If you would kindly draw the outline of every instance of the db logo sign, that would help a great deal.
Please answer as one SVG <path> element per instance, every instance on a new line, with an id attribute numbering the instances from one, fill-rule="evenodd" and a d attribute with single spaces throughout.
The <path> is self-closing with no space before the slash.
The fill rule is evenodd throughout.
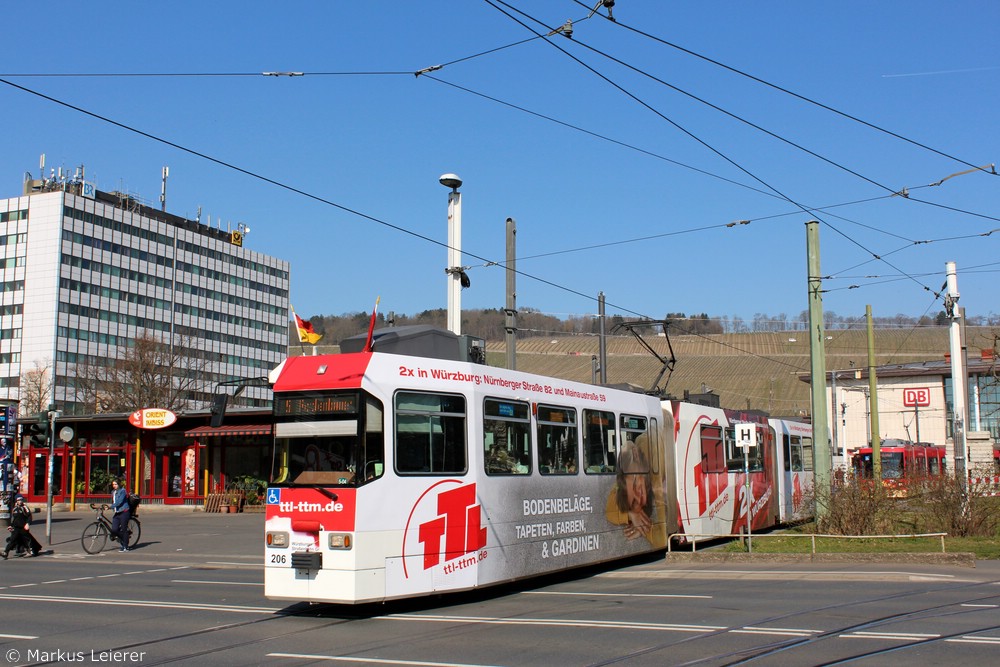
<path id="1" fill-rule="evenodd" d="M 907 407 L 929 407 L 931 403 L 930 398 L 930 388 L 909 388 L 903 390 L 903 404 Z"/>

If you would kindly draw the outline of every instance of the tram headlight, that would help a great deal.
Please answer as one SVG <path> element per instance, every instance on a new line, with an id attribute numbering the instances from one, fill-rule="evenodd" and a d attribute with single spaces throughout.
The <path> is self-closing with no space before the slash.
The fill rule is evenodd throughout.
<path id="1" fill-rule="evenodd" d="M 268 531 L 266 534 L 266 546 L 274 548 L 287 548 L 289 545 L 289 536 L 287 532 L 279 531 Z"/>
<path id="2" fill-rule="evenodd" d="M 338 533 L 330 533 L 328 539 L 329 549 L 346 550 L 350 550 L 352 546 L 352 538 L 350 534 Z"/>

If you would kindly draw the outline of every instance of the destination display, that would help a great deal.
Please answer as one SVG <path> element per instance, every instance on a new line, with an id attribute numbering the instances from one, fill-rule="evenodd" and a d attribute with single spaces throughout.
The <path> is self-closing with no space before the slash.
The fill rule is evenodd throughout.
<path id="1" fill-rule="evenodd" d="M 358 395 L 354 393 L 332 395 L 315 395 L 275 397 L 274 402 L 274 413 L 275 417 L 288 416 L 310 416 L 358 414 Z"/>

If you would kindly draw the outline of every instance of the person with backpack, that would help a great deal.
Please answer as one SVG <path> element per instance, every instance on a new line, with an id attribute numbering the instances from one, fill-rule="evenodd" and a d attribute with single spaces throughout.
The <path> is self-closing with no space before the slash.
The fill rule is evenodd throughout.
<path id="1" fill-rule="evenodd" d="M 128 527 L 130 516 L 129 494 L 122 484 L 117 479 L 112 481 L 113 492 L 111 505 L 114 512 L 112 523 L 111 535 L 113 539 L 118 539 L 120 546 L 119 552 L 129 552 L 128 546 L 130 538 Z"/>
<path id="2" fill-rule="evenodd" d="M 30 531 L 31 515 L 31 510 L 26 506 L 24 497 L 19 494 L 15 500 L 15 505 L 11 512 L 11 524 L 8 528 L 9 534 L 3 551 L 0 556 L 6 560 L 11 550 L 22 546 L 29 551 L 32 557 L 39 555 L 42 546 Z"/>

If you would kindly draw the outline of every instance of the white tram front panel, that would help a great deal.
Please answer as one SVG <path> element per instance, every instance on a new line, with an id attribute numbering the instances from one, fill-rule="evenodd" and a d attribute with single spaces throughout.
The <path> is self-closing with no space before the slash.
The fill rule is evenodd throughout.
<path id="1" fill-rule="evenodd" d="M 268 489 L 265 555 L 265 596 L 275 599 L 356 603 L 467 589 L 623 557 L 665 547 L 667 532 L 678 524 L 667 488 L 673 463 L 666 450 L 673 429 L 661 429 L 664 416 L 659 401 L 649 396 L 460 362 L 374 353 L 288 358 L 275 385 L 276 401 L 287 392 L 359 390 L 363 401 L 383 406 L 384 426 L 360 424 L 357 429 L 384 429 L 384 466 L 378 478 L 335 484 L 275 486 Z M 461 418 L 466 460 L 461 470 L 434 474 L 400 459 L 395 443 L 423 421 L 418 409 L 422 398 L 446 397 L 450 413 L 428 413 L 430 438 L 438 441 Z M 542 462 L 540 438 L 552 439 L 554 414 L 577 422 L 559 447 L 573 454 L 580 467 L 556 472 L 550 456 Z M 518 432 L 524 440 L 517 460 L 495 459 L 492 444 L 510 443 Z"/>
<path id="2" fill-rule="evenodd" d="M 778 461 L 778 488 L 780 520 L 783 524 L 808 518 L 812 510 L 809 501 L 813 494 L 813 468 L 812 425 L 807 423 L 794 420 L 771 419 L 770 423 L 775 432 Z"/>

